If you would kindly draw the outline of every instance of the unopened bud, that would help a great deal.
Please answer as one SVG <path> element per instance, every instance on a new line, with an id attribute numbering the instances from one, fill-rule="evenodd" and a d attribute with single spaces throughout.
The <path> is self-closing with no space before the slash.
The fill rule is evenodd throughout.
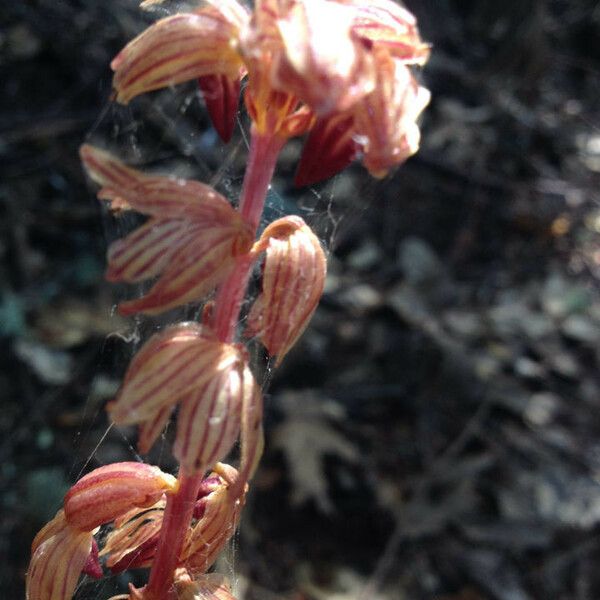
<path id="1" fill-rule="evenodd" d="M 326 257 L 316 236 L 300 217 L 290 216 L 275 221 L 265 229 L 257 246 L 266 245 L 266 253 L 262 283 L 262 292 L 251 309 L 248 320 L 247 335 L 258 335 L 270 354 L 277 357 L 278 365 L 306 327 L 315 309 L 322 294 L 326 275 Z"/>

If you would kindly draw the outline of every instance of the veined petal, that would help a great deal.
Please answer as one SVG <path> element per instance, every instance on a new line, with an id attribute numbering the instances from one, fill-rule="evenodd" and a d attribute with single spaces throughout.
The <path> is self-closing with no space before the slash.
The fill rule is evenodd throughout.
<path id="1" fill-rule="evenodd" d="M 140 94 L 211 74 L 224 74 L 234 78 L 242 65 L 242 60 L 236 49 L 238 30 L 237 24 L 229 21 L 222 13 L 212 7 L 207 7 L 195 13 L 181 14 L 161 19 L 128 44 L 110 64 L 115 73 L 113 85 L 117 93 L 117 101 L 124 104 Z"/>
<path id="2" fill-rule="evenodd" d="M 345 111 L 374 88 L 375 78 L 373 63 L 368 51 L 351 32 L 354 16 L 354 11 L 340 4 L 324 0 L 297 0 L 290 3 L 288 10 L 277 21 L 283 49 L 275 55 L 275 62 L 273 66 L 273 87 L 295 94 L 301 100 L 308 104 L 317 115 L 324 116 L 336 111 Z"/>
<path id="3" fill-rule="evenodd" d="M 297 169 L 294 181 L 296 186 L 310 185 L 333 176 L 351 163 L 354 159 L 358 151 L 358 146 L 354 139 L 354 116 L 350 113 L 340 113 L 318 120 L 312 129 L 304 145 L 302 154 Z"/>
<path id="4" fill-rule="evenodd" d="M 415 153 L 419 148 L 420 132 L 416 120 L 429 101 L 430 95 L 428 90 L 418 85 L 407 66 L 400 60 L 391 58 L 384 52 L 379 52 L 378 57 L 378 84 L 376 90 L 362 101 L 355 110 L 355 129 L 358 138 L 365 140 L 361 143 L 364 154 L 363 162 L 372 175 L 383 178 L 392 167 L 399 164 Z"/>
<path id="5" fill-rule="evenodd" d="M 245 397 L 253 395 L 257 386 L 253 376 L 247 365 L 243 363 L 232 364 L 216 374 L 201 387 L 185 398 L 181 404 L 178 419 L 176 439 L 173 448 L 173 453 L 186 473 L 203 472 L 225 457 L 230 450 L 239 434 L 241 408 L 245 401 Z"/>
<path id="6" fill-rule="evenodd" d="M 155 541 L 161 529 L 166 501 L 163 497 L 159 502 L 148 508 L 135 509 L 120 517 L 115 523 L 114 529 L 108 534 L 100 556 L 108 556 L 105 565 L 114 572 L 119 572 L 129 567 L 135 560 L 139 560 L 141 552 L 151 541 Z"/>
<path id="7" fill-rule="evenodd" d="M 170 219 L 152 219 L 126 237 L 111 244 L 107 254 L 108 268 L 106 274 L 106 280 L 113 281 L 138 282 L 154 277 L 164 271 L 176 250 L 201 233 L 200 228 L 185 221 Z"/>
<path id="8" fill-rule="evenodd" d="M 78 481 L 65 496 L 64 507 L 66 520 L 69 525 L 83 531 L 90 531 L 103 524 L 112 521 L 134 507 L 146 507 L 155 504 L 162 496 L 164 492 L 176 490 L 177 480 L 172 476 L 151 465 L 134 462 L 124 462 L 107 465 L 94 470 Z"/>
<path id="9" fill-rule="evenodd" d="M 267 243 L 266 255 L 263 272 L 262 291 L 248 317 L 248 335 L 258 335 L 270 354 L 277 357 L 278 365 L 306 327 L 321 297 L 324 285 L 326 270 L 326 258 L 317 238 L 300 217 L 290 216 L 275 221 L 265 229 L 258 244 Z"/>
<path id="10" fill-rule="evenodd" d="M 240 512 L 245 500 L 245 492 L 239 497 L 234 496 L 231 492 L 232 483 L 236 480 L 237 471 L 230 466 L 218 464 L 215 468 L 215 472 L 221 477 L 221 485 L 207 496 L 205 509 L 203 514 L 189 532 L 180 556 L 180 564 L 193 571 L 206 572 L 214 562 L 218 555 L 235 531 L 238 523 Z M 222 468 L 227 471 L 221 473 Z"/>
<path id="11" fill-rule="evenodd" d="M 112 201 L 119 200 L 119 208 L 134 209 L 141 213 L 161 218 L 180 219 L 187 218 L 207 226 L 217 223 L 228 223 L 240 217 L 225 198 L 209 186 L 197 181 L 167 176 L 148 175 L 128 166 L 105 150 L 87 144 L 80 147 L 80 156 L 89 176 L 103 188 L 98 195 L 103 199 Z"/>
<path id="12" fill-rule="evenodd" d="M 251 237 L 249 229 L 238 221 L 232 225 L 207 229 L 188 243 L 179 246 L 170 257 L 168 266 L 163 272 L 160 278 L 147 294 L 138 299 L 119 304 L 119 312 L 123 315 L 129 315 L 139 312 L 150 314 L 157 314 L 188 302 L 198 300 L 224 280 L 234 267 L 236 257 L 248 251 L 251 246 Z"/>
<path id="13" fill-rule="evenodd" d="M 174 406 L 167 406 L 157 410 L 153 416 L 140 424 L 138 432 L 138 441 L 137 445 L 140 453 L 144 454 L 148 453 L 158 437 L 165 428 L 173 412 Z"/>
<path id="14" fill-rule="evenodd" d="M 243 360 L 236 346 L 221 342 L 196 323 L 184 323 L 167 329 L 151 338 L 134 357 L 126 374 L 123 385 L 115 401 L 107 407 L 112 419 L 118 424 L 135 424 L 154 418 L 158 410 L 171 407 L 187 394 L 200 387 L 217 373 Z"/>
<path id="15" fill-rule="evenodd" d="M 260 389 L 255 386 L 253 395 L 248 394 L 244 396 L 241 413 L 240 452 L 240 466 L 239 475 L 234 481 L 230 489 L 232 497 L 243 496 L 248 482 L 253 476 L 264 449 L 263 420 L 263 397 Z"/>
<path id="16" fill-rule="evenodd" d="M 430 47 L 421 40 L 418 30 L 416 18 L 408 10 L 392 0 L 335 0 L 344 5 L 354 7 L 355 13 L 352 29 L 357 36 L 377 46 L 383 47 L 393 56 L 401 60 L 406 64 L 416 64 L 421 65 L 427 62 L 430 52 Z"/>
<path id="17" fill-rule="evenodd" d="M 52 526 L 54 533 L 36 545 L 31 558 L 26 580 L 26 600 L 71 600 L 80 575 L 88 559 L 92 546 L 93 532 L 80 531 L 69 526 L 62 516 Z"/>

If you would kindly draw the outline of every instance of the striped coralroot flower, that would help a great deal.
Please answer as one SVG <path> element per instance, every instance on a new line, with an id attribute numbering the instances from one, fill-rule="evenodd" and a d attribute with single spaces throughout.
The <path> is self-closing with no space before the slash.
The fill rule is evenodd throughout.
<path id="1" fill-rule="evenodd" d="M 135 507 L 146 507 L 154 505 L 165 493 L 175 492 L 177 488 L 177 479 L 152 465 L 135 462 L 121 462 L 107 465 L 94 470 L 79 480 L 66 494 L 64 502 L 65 521 L 72 527 L 82 531 L 91 531 L 97 527 L 114 520 Z"/>
<path id="2" fill-rule="evenodd" d="M 179 566 L 188 568 L 196 573 L 203 573 L 212 566 L 218 555 L 235 530 L 244 501 L 246 485 L 241 496 L 235 496 L 235 484 L 239 475 L 236 469 L 224 464 L 216 464 L 214 472 L 204 479 L 195 504 L 192 522 L 187 534 L 185 543 L 178 561 Z M 158 534 L 162 524 L 165 504 L 164 499 L 147 509 L 137 508 L 130 511 L 115 521 L 113 530 L 109 534 L 100 555 L 106 557 L 106 566 L 116 573 L 132 568 L 141 568 L 150 566 L 154 558 L 158 541 Z"/>
<path id="3" fill-rule="evenodd" d="M 76 588 L 78 580 L 88 561 L 92 552 L 93 544 L 93 533 L 89 531 L 82 531 L 69 525 L 62 510 L 38 533 L 32 544 L 30 563 L 26 579 L 26 600 L 67 600 L 71 598 Z"/>
<path id="4" fill-rule="evenodd" d="M 255 0 L 252 13 L 235 0 L 213 1 L 198 9 L 159 20 L 126 46 L 112 62 L 117 102 L 126 103 L 140 94 L 197 78 L 206 97 L 206 105 L 217 130 L 225 142 L 230 139 L 234 127 L 241 79 L 247 78 L 244 96 L 246 106 L 257 132 L 262 135 L 276 135 L 284 139 L 311 131 L 298 168 L 296 184 L 306 185 L 331 176 L 346 166 L 359 155 L 370 172 L 379 178 L 417 151 L 419 138 L 416 121 L 429 99 L 428 91 L 417 84 L 411 69 L 426 63 L 430 48 L 420 38 L 414 16 L 391 0 Z"/>
<path id="5" fill-rule="evenodd" d="M 147 175 L 128 167 L 107 152 L 85 144 L 79 152 L 89 176 L 102 187 L 97 197 L 110 201 L 113 208 L 134 210 L 149 216 L 149 220 L 126 237 L 113 243 L 108 250 L 108 268 L 106 276 L 109 281 L 137 282 L 160 276 L 148 293 L 140 298 L 120 304 L 119 309 L 124 316 L 140 312 L 156 314 L 201 298 L 214 289 L 233 269 L 237 257 L 246 253 L 250 248 L 253 240 L 252 231 L 226 199 L 209 186 L 196 181 L 167 177 Z"/>
<path id="6" fill-rule="evenodd" d="M 257 335 L 271 356 L 276 356 L 278 365 L 303 332 L 316 308 L 323 291 L 326 273 L 326 257 L 317 237 L 300 217 L 290 216 L 276 220 L 267 227 L 255 247 L 256 251 L 266 249 L 262 280 L 262 291 L 249 313 L 246 335 L 251 336 Z"/>
<path id="7" fill-rule="evenodd" d="M 239 434 L 242 409 L 258 391 L 256 382 L 248 366 L 248 358 L 245 349 L 238 344 L 224 343 L 217 339 L 209 328 L 195 323 L 184 323 L 169 328 L 149 339 L 133 359 L 116 400 L 107 407 L 111 417 L 116 424 L 140 424 L 140 449 L 143 453 L 149 450 L 170 412 L 177 403 L 180 407 L 175 444 L 173 450 L 187 474 L 203 473 L 228 453 Z"/>

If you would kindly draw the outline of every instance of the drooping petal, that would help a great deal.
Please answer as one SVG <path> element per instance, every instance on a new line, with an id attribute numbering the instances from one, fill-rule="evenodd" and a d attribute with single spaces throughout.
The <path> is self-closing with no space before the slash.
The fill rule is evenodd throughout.
<path id="1" fill-rule="evenodd" d="M 245 395 L 241 413 L 240 454 L 240 462 L 239 475 L 234 481 L 230 489 L 233 498 L 243 495 L 248 483 L 253 476 L 264 449 L 263 420 L 263 399 L 261 390 L 255 387 L 253 395 Z"/>
<path id="2" fill-rule="evenodd" d="M 250 249 L 251 239 L 249 230 L 246 225 L 238 221 L 232 224 L 206 229 L 187 243 L 178 246 L 170 257 L 169 264 L 155 285 L 141 298 L 121 303 L 118 311 L 124 316 L 142 312 L 146 314 L 157 314 L 192 301 L 199 300 L 223 281 L 235 266 L 236 257 Z"/>
<path id="3" fill-rule="evenodd" d="M 263 270 L 262 291 L 249 314 L 247 335 L 258 335 L 271 356 L 277 356 L 278 365 L 306 327 L 314 311 L 323 292 L 326 270 L 326 258 L 317 238 L 299 216 L 289 216 L 275 221 L 264 230 L 259 243 L 267 243 L 266 257 Z"/>
<path id="4" fill-rule="evenodd" d="M 222 13 L 212 7 L 207 7 L 195 13 L 179 14 L 158 21 L 133 40 L 116 56 L 110 66 L 115 72 L 113 84 L 117 94 L 116 98 L 118 102 L 126 104 L 137 95 L 211 74 L 224 74 L 233 78 L 237 76 L 243 63 L 236 49 L 238 30 L 237 24 L 228 20 Z"/>
<path id="5" fill-rule="evenodd" d="M 349 165 L 356 156 L 358 149 L 353 130 L 354 118 L 351 113 L 338 113 L 329 117 L 318 120 L 312 129 L 304 145 L 303 150 L 293 183 L 299 187 L 313 184 L 331 177 Z"/>
<path id="6" fill-rule="evenodd" d="M 355 130 L 361 143 L 364 154 L 363 163 L 374 177 L 384 177 L 390 169 L 404 161 L 419 149 L 420 132 L 416 120 L 429 101 L 430 95 L 428 90 L 418 85 L 408 67 L 400 60 L 390 58 L 385 52 L 379 52 L 378 57 L 378 81 L 376 90 L 362 101 L 355 111 Z"/>
<path id="7" fill-rule="evenodd" d="M 115 572 L 139 566 L 146 557 L 141 555 L 154 544 L 155 548 L 162 522 L 166 502 L 164 498 L 150 508 L 133 510 L 115 521 L 114 529 L 107 536 L 101 555 L 107 557 L 106 566 Z"/>
<path id="8" fill-rule="evenodd" d="M 38 540 L 32 555 L 26 579 L 26 600 L 71 600 L 80 575 L 90 555 L 93 537 L 92 532 L 81 531 L 69 526 L 62 516 L 57 515 L 58 520 L 50 528 L 55 532 L 50 536 L 47 528 L 43 541 Z"/>
<path id="9" fill-rule="evenodd" d="M 105 150 L 87 144 L 80 147 L 80 156 L 88 174 L 92 180 L 102 186 L 98 196 L 112 202 L 119 200 L 118 208 L 134 209 L 141 213 L 165 219 L 189 219 L 199 224 L 210 226 L 216 223 L 228 223 L 233 219 L 239 218 L 228 201 L 211 187 L 198 181 L 166 176 L 148 175 L 128 166 Z"/>
<path id="10" fill-rule="evenodd" d="M 231 78 L 226 75 L 221 74 L 211 75 L 201 76 L 198 81 L 208 111 L 211 118 L 212 123 L 223 142 L 228 143 L 232 136 L 236 121 L 241 85 L 241 76 L 237 78 Z"/>
<path id="11" fill-rule="evenodd" d="M 218 464 L 215 468 L 215 472 L 220 475 L 222 482 L 206 499 L 206 505 L 202 516 L 188 533 L 180 558 L 180 564 L 193 571 L 204 573 L 210 568 L 227 542 L 235 531 L 239 518 L 240 512 L 245 500 L 245 492 L 239 497 L 234 496 L 230 490 L 237 477 L 237 471 L 228 465 Z"/>
<path id="12" fill-rule="evenodd" d="M 179 461 L 184 471 L 189 474 L 205 471 L 226 456 L 239 434 L 241 409 L 246 397 L 254 394 L 257 386 L 251 371 L 245 363 L 228 364 L 225 369 L 215 373 L 208 381 L 183 400 L 178 417 L 177 434 L 172 453 Z"/>
<path id="13" fill-rule="evenodd" d="M 155 417 L 157 411 L 167 407 L 171 407 L 189 393 L 201 386 L 219 371 L 237 363 L 241 360 L 239 351 L 235 346 L 221 342 L 199 325 L 194 323 L 184 323 L 166 329 L 150 338 L 133 359 L 128 370 L 122 387 L 115 401 L 107 406 L 112 420 L 119 424 L 131 424 L 140 423 Z"/>
<path id="14" fill-rule="evenodd" d="M 108 268 L 105 276 L 108 281 L 138 282 L 157 276 L 165 270 L 177 249 L 190 242 L 193 237 L 201 234 L 201 228 L 187 222 L 173 219 L 152 219 L 124 238 L 112 243 L 107 254 Z"/>
<path id="15" fill-rule="evenodd" d="M 158 437 L 164 430 L 173 412 L 174 406 L 167 406 L 157 410 L 153 416 L 140 424 L 138 434 L 138 441 L 137 445 L 140 453 L 144 454 L 148 453 Z"/>
<path id="16" fill-rule="evenodd" d="M 374 88 L 375 76 L 372 60 L 369 53 L 351 31 L 354 17 L 354 11 L 342 5 L 326 0 L 297 0 L 289 3 L 289 8 L 277 21 L 283 50 L 276 54 L 273 69 L 273 86 L 294 94 L 320 116 L 325 116 L 335 111 L 345 111 Z"/>
<path id="17" fill-rule="evenodd" d="M 393 56 L 401 60 L 406 64 L 415 64 L 422 65 L 427 61 L 431 48 L 420 39 L 415 17 L 405 8 L 392 0 L 341 0 L 336 0 L 343 4 L 352 7 L 356 10 L 351 30 L 359 37 L 377 46 L 385 48 Z"/>
<path id="18" fill-rule="evenodd" d="M 146 507 L 155 504 L 162 496 L 164 492 L 176 490 L 177 480 L 172 476 L 161 471 L 158 467 L 136 462 L 124 462 L 107 465 L 94 470 L 78 481 L 66 494 L 64 502 L 64 510 L 67 523 L 72 527 L 85 531 L 90 531 L 103 524 L 112 521 L 134 507 Z"/>

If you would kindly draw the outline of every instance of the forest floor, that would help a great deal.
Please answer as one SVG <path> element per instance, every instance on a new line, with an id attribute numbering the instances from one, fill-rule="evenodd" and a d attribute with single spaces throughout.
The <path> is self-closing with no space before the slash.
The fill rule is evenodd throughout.
<path id="1" fill-rule="evenodd" d="M 419 16 L 423 37 L 433 44 L 432 59 L 421 75 L 434 98 L 423 119 L 421 152 L 383 182 L 372 181 L 358 164 L 327 184 L 297 191 L 289 184 L 300 145 L 292 142 L 282 157 L 268 205 L 273 216 L 297 211 L 314 225 L 331 252 L 326 293 L 307 333 L 277 372 L 266 367 L 266 452 L 249 497 L 240 532 L 219 565 L 236 580 L 240 598 L 270 600 L 538 600 L 584 600 L 600 598 L 600 204 L 597 190 L 600 179 L 600 11 L 595 2 L 413 0 L 407 4 Z M 133 350 L 160 322 L 115 317 L 114 305 L 132 290 L 110 288 L 102 279 L 106 245 L 131 227 L 131 221 L 109 217 L 83 176 L 76 151 L 87 135 L 130 161 L 215 182 L 219 190 L 235 199 L 246 149 L 240 129 L 230 147 L 222 147 L 208 129 L 201 99 L 192 85 L 153 95 L 125 109 L 110 104 L 110 60 L 154 15 L 144 15 L 128 0 L 33 0 L 4 5 L 0 24 L 0 357 L 0 597 L 21 599 L 31 539 L 59 507 L 65 490 L 82 471 L 114 460 L 135 460 L 134 430 L 109 428 L 103 405 L 114 396 Z M 108 598 L 126 585 L 123 576 L 84 584 L 78 598 Z M 173 469 L 168 432 L 149 459 Z M 168 315 L 170 320 L 198 314 L 194 307 Z"/>

